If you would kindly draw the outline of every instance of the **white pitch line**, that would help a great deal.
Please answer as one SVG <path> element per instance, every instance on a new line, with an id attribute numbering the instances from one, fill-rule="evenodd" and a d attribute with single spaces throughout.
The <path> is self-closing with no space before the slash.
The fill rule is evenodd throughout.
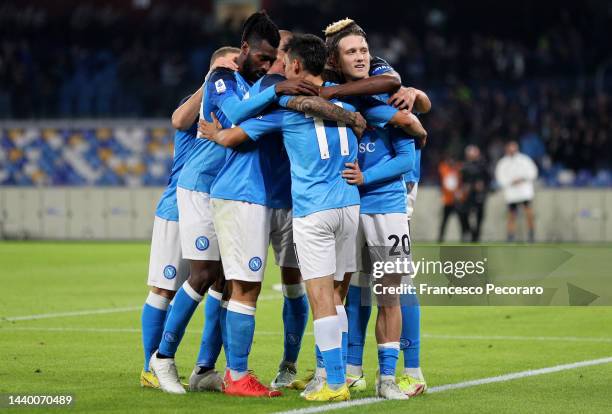
<path id="1" fill-rule="evenodd" d="M 20 316 L 15 316 L 0 318 L 0 322 L 3 321 L 9 322 L 18 321 L 23 321 L 45 319 L 65 317 L 73 317 L 93 315 L 104 314 L 118 313 L 136 311 L 142 310 L 142 305 L 135 306 L 116 308 L 106 308 L 77 311 L 72 311 L 52 313 Z M 277 300 L 283 297 L 279 295 L 264 295 L 259 298 L 260 301 L 266 301 Z"/>
<path id="2" fill-rule="evenodd" d="M 34 320 L 55 318 L 62 317 L 71 317 L 91 315 L 129 312 L 142 309 L 142 306 L 130 306 L 132 307 L 112 308 L 92 309 L 88 310 L 76 311 L 62 312 L 32 315 L 8 317 L 3 318 L 3 320 L 8 322 Z"/>
<path id="3" fill-rule="evenodd" d="M 588 337 L 566 336 L 495 336 L 467 335 L 451 335 L 429 334 L 424 333 L 421 337 L 434 339 L 467 340 L 505 340 L 520 341 L 524 340 L 533 341 L 553 341 L 576 342 L 612 342 L 612 338 L 600 337 Z"/>
<path id="4" fill-rule="evenodd" d="M 443 385 L 430 388 L 427 391 L 428 394 L 494 383 L 503 382 L 535 376 L 553 373 L 585 367 L 612 363 L 612 357 L 597 359 L 559 365 L 539 369 L 522 371 L 503 375 L 462 382 Z M 365 398 L 321 406 L 304 408 L 278 412 L 275 414 L 311 414 L 359 406 L 380 403 L 388 400 L 378 398 Z"/>

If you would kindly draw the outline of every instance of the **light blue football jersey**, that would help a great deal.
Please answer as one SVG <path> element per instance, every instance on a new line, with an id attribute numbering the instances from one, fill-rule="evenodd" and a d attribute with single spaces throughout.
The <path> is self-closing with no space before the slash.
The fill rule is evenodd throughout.
<path id="1" fill-rule="evenodd" d="M 169 221 L 178 221 L 178 209 L 176 199 L 176 189 L 179 176 L 191 150 L 196 142 L 197 125 L 195 122 L 187 131 L 176 130 L 174 137 L 174 149 L 173 162 L 167 186 L 158 203 L 156 211 L 156 216 Z"/>
<path id="2" fill-rule="evenodd" d="M 415 153 L 415 157 L 414 168 L 408 173 L 404 176 L 406 182 L 413 182 L 418 183 L 420 179 L 421 169 L 421 148 L 416 148 Z"/>
<path id="3" fill-rule="evenodd" d="M 356 186 L 348 184 L 341 176 L 347 162 L 354 162 L 357 158 L 357 140 L 352 130 L 339 123 L 326 121 L 298 112 L 278 108 L 259 117 L 249 120 L 239 125 L 254 142 L 272 132 L 282 131 L 284 144 L 290 161 L 293 217 L 302 217 L 320 211 L 360 204 L 359 192 Z M 341 102 L 333 99 L 332 102 L 350 111 L 359 110 L 369 122 L 383 126 L 396 114 L 397 110 L 373 98 L 355 98 Z M 292 97 L 282 96 L 279 102 L 284 107 Z"/>
<path id="4" fill-rule="evenodd" d="M 178 179 L 178 186 L 185 189 L 199 192 L 210 193 L 211 185 L 224 164 L 226 156 L 226 148 L 206 139 L 197 139 Z M 209 121 L 213 121 L 210 115 L 213 111 L 225 129 L 231 127 L 231 123 L 221 109 L 223 102 L 227 99 L 234 96 L 240 99 L 246 94 L 249 88 L 249 84 L 239 73 L 223 68 L 218 68 L 210 74 L 204 85 L 203 99 L 200 112 L 200 117 Z"/>
<path id="5" fill-rule="evenodd" d="M 250 140 L 236 147 L 227 150 L 225 163 L 211 187 L 211 197 L 221 199 L 243 201 L 267 206 L 273 208 L 291 208 L 291 192 L 290 183 L 289 160 L 282 144 L 282 136 L 279 132 L 265 139 L 256 141 Z M 253 85 L 243 99 L 250 99 L 266 89 L 285 79 L 282 75 L 266 75 Z"/>
<path id="6" fill-rule="evenodd" d="M 383 128 L 376 128 L 366 131 L 359 144 L 359 154 L 358 158 L 360 167 L 364 174 L 365 184 L 359 187 L 361 198 L 360 214 L 375 214 L 404 213 L 406 209 L 406 188 L 403 176 L 406 171 L 411 171 L 414 165 L 415 153 L 414 139 L 410 138 L 400 129 L 389 126 Z M 371 178 L 369 174 L 378 166 L 384 170 L 385 178 L 369 183 Z"/>

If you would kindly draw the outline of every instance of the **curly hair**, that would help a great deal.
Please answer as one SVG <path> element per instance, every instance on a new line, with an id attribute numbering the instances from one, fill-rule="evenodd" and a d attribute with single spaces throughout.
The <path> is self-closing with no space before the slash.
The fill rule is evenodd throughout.
<path id="1" fill-rule="evenodd" d="M 243 26 L 242 41 L 243 42 L 255 43 L 263 40 L 267 41 L 273 48 L 278 48 L 280 37 L 279 30 L 275 23 L 270 18 L 264 10 L 251 14 L 245 22 Z"/>
<path id="2" fill-rule="evenodd" d="M 353 20 L 349 18 L 346 18 L 328 25 L 324 31 L 328 60 L 338 61 L 339 54 L 338 45 L 343 38 L 352 35 L 363 36 L 366 40 L 367 38 L 365 31 Z"/>

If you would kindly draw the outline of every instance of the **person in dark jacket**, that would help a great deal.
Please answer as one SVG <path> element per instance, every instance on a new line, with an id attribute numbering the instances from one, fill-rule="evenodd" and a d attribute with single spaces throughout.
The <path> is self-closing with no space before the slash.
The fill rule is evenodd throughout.
<path id="1" fill-rule="evenodd" d="M 484 215 L 484 209 L 490 181 L 490 175 L 485 161 L 481 155 L 480 149 L 474 145 L 468 145 L 465 150 L 465 156 L 466 160 L 462 167 L 461 173 L 465 196 L 464 211 L 466 216 L 466 220 L 472 243 L 480 241 L 481 225 Z"/>

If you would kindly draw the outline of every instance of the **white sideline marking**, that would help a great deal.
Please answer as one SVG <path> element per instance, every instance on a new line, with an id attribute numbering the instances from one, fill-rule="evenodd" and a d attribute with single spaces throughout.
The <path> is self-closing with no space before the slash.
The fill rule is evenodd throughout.
<path id="1" fill-rule="evenodd" d="M 128 312 L 141 310 L 143 305 L 137 305 L 139 306 L 134 306 L 118 308 L 110 308 L 94 309 L 78 311 L 73 311 L 52 313 L 20 316 L 16 316 L 1 318 L 0 321 L 8 321 L 6 322 L 46 319 L 62 317 L 71 317 L 104 314 Z M 284 297 L 277 295 L 264 295 L 259 298 L 260 301 L 267 301 L 281 299 Z"/>
<path id="2" fill-rule="evenodd" d="M 605 364 L 612 363 L 612 357 L 603 358 L 553 366 L 539 369 L 522 371 L 503 375 L 462 382 L 438 386 L 427 389 L 427 393 L 435 393 L 487 384 L 509 381 L 529 377 L 569 370 L 578 368 Z M 378 403 L 388 401 L 381 398 L 365 398 L 363 399 L 353 400 L 340 403 L 326 405 L 278 412 L 275 414 L 307 414 L 316 413 Z"/>

